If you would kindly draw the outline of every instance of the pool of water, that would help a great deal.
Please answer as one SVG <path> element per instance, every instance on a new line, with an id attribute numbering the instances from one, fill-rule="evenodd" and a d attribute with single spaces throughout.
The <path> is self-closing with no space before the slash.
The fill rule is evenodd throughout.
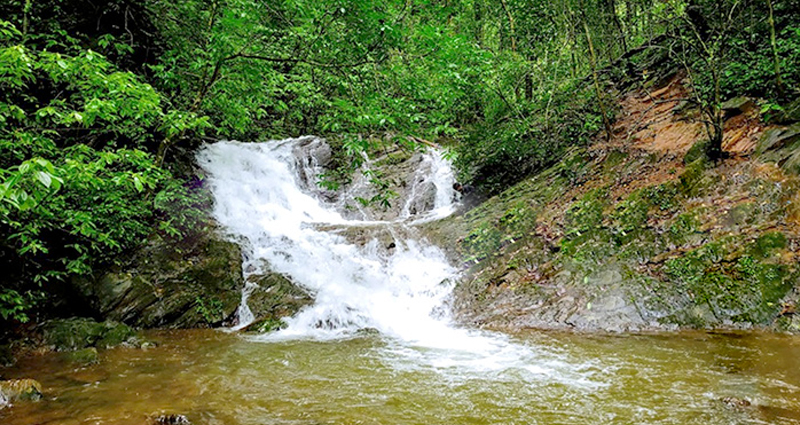
<path id="1" fill-rule="evenodd" d="M 494 341 L 493 345 L 476 347 L 477 355 L 466 346 L 455 349 L 410 344 L 372 333 L 334 340 L 259 340 L 214 330 L 154 332 L 148 335 L 160 345 L 145 349 L 121 347 L 100 352 L 100 364 L 81 367 L 68 363 L 57 353 L 27 356 L 11 369 L 0 370 L 5 379 L 28 377 L 41 381 L 46 397 L 38 402 L 20 403 L 0 411 L 0 423 L 8 425 L 47 424 L 144 424 L 153 414 L 184 414 L 195 424 L 733 424 L 800 424 L 800 337 L 770 334 L 671 333 L 655 335 L 595 335 L 533 332 L 510 335 L 473 331 L 470 342 Z M 751 406 L 739 407 L 720 401 L 728 396 L 749 401 Z"/>

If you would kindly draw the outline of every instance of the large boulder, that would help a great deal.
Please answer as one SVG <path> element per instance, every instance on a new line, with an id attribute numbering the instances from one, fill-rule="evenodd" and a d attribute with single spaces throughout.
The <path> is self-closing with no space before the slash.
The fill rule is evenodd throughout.
<path id="1" fill-rule="evenodd" d="M 241 249 L 237 244 L 223 239 L 221 235 L 212 233 L 201 236 L 191 248 L 178 248 L 160 240 L 152 240 L 130 258 L 129 262 L 95 278 L 76 279 L 73 283 L 75 288 L 101 317 L 139 327 L 187 328 L 218 325 L 234 313 L 239 304 L 243 286 Z"/>

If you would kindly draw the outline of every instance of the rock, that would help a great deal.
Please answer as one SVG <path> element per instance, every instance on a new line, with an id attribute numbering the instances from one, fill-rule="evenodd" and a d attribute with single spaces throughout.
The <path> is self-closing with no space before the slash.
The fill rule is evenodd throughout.
<path id="1" fill-rule="evenodd" d="M 39 401 L 43 396 L 41 384 L 37 381 L 32 379 L 19 379 L 17 380 L 12 380 L 0 381 L 0 393 L 9 401 Z"/>
<path id="2" fill-rule="evenodd" d="M 43 325 L 43 336 L 45 344 L 52 347 L 57 351 L 70 351 L 93 347 L 107 348 L 128 342 L 132 342 L 135 338 L 135 332 L 129 326 L 119 323 L 110 321 L 104 322 L 97 322 L 90 318 L 76 318 L 52 320 Z"/>
<path id="3" fill-rule="evenodd" d="M 303 307 L 312 303 L 313 299 L 309 293 L 296 285 L 283 275 L 276 273 L 270 273 L 260 276 L 251 276 L 252 280 L 258 285 L 251 293 L 248 299 L 248 304 L 255 317 L 255 321 L 247 329 L 248 331 L 261 332 L 269 332 L 279 329 L 284 325 L 280 318 L 292 316 Z"/>
<path id="4" fill-rule="evenodd" d="M 742 96 L 738 96 L 724 102 L 720 105 L 720 109 L 725 113 L 726 119 L 752 110 L 756 108 L 756 104 L 754 100 L 748 97 Z"/>
<path id="5" fill-rule="evenodd" d="M 180 250 L 168 245 L 164 241 L 152 240 L 132 257 L 128 264 L 114 269 L 95 279 L 73 279 L 73 286 L 101 317 L 139 327 L 187 328 L 218 325 L 234 313 L 240 301 L 243 284 L 241 250 L 238 245 L 212 233 L 202 236 L 192 248 Z M 108 334 L 111 343 L 125 335 L 116 335 L 112 332 Z"/>
<path id="6" fill-rule="evenodd" d="M 684 157 L 683 162 L 686 165 L 692 164 L 699 159 L 703 158 L 707 158 L 707 152 L 709 148 L 710 140 L 704 139 L 693 144 L 691 148 L 687 152 Z"/>
<path id="7" fill-rule="evenodd" d="M 751 401 L 741 398 L 732 396 L 728 396 L 720 399 L 720 401 L 729 407 L 735 408 L 739 408 L 751 406 Z"/>
<path id="8" fill-rule="evenodd" d="M 139 342 L 136 339 L 136 334 L 133 329 L 126 325 L 120 323 L 108 321 L 104 323 L 105 327 L 103 334 L 99 341 L 97 341 L 96 346 L 102 348 L 110 348 L 125 343 Z"/>
<path id="9" fill-rule="evenodd" d="M 757 144 L 755 152 L 757 155 L 761 155 L 771 151 L 776 151 L 800 139 L 800 123 L 787 127 L 779 128 L 775 128 L 765 132 Z"/>
<path id="10" fill-rule="evenodd" d="M 186 416 L 178 414 L 166 414 L 164 415 L 159 415 L 151 418 L 151 424 L 156 425 L 191 425 L 191 423 Z"/>
<path id="11" fill-rule="evenodd" d="M 798 98 L 782 107 L 784 109 L 775 115 L 775 121 L 780 124 L 789 124 L 794 123 L 800 121 L 800 98 Z"/>
<path id="12" fill-rule="evenodd" d="M 44 326 L 44 341 L 48 346 L 52 346 L 56 351 L 68 351 L 77 350 L 93 346 L 101 339 L 105 331 L 105 327 L 103 323 L 99 323 L 89 318 L 74 318 L 48 321 Z"/>
<path id="13" fill-rule="evenodd" d="M 95 364 L 99 363 L 99 359 L 97 349 L 94 347 L 86 348 L 74 351 L 67 352 L 63 354 L 64 358 L 68 361 L 74 363 L 82 365 L 88 365 Z"/>
<path id="14" fill-rule="evenodd" d="M 16 359 L 12 347 L 9 345 L 0 345 L 0 367 L 7 367 L 11 366 L 16 363 Z"/>

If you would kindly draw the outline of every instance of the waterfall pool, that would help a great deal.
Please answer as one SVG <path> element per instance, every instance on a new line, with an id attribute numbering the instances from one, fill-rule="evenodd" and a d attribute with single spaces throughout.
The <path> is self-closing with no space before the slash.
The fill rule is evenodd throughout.
<path id="1" fill-rule="evenodd" d="M 372 333 L 336 340 L 296 340 L 261 342 L 234 334 L 210 330 L 153 332 L 148 335 L 160 344 L 148 350 L 120 347 L 100 352 L 101 363 L 80 368 L 65 362 L 58 353 L 23 358 L 15 368 L 2 371 L 5 378 L 29 377 L 42 381 L 46 398 L 37 402 L 22 402 L 0 411 L 0 423 L 7 425 L 59 424 L 145 424 L 149 415 L 184 414 L 195 424 L 297 424 L 800 424 L 800 373 L 796 354 L 800 348 L 800 337 L 753 333 L 724 334 L 687 332 L 652 335 L 590 335 L 530 332 L 506 336 L 509 344 L 527 353 L 522 360 L 500 350 L 479 360 L 468 351 L 422 347 Z M 738 406 L 733 400 L 746 400 L 750 406 Z"/>

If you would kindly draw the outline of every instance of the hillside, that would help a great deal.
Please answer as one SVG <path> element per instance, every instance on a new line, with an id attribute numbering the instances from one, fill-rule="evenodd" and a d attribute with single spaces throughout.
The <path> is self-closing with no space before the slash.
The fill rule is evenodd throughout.
<path id="1" fill-rule="evenodd" d="M 723 148 L 728 158 L 715 163 L 704 156 L 704 133 L 698 111 L 682 101 L 687 91 L 685 76 L 679 73 L 652 87 L 635 89 L 620 97 L 611 140 L 598 136 L 589 147 L 572 149 L 563 159 L 464 214 L 431 226 L 431 237 L 441 245 L 450 246 L 455 257 L 462 259 L 465 271 L 454 295 L 454 308 L 463 323 L 494 328 L 563 328 L 612 331 L 689 328 L 764 328 L 797 331 L 799 323 L 794 314 L 798 297 L 800 216 L 798 193 L 798 161 L 794 150 L 800 141 L 798 125 L 765 124 L 755 101 L 739 98 L 723 104 L 726 116 Z"/>

